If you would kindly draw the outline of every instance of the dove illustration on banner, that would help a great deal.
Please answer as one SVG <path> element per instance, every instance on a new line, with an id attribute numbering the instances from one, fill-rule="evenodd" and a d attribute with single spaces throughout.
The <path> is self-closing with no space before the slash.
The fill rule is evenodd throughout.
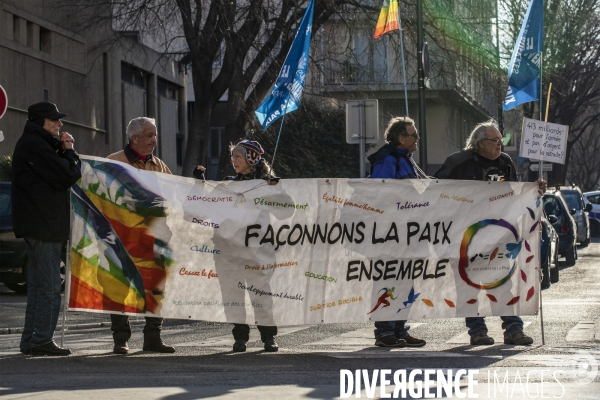
<path id="1" fill-rule="evenodd" d="M 521 249 L 523 240 L 522 240 L 517 243 L 510 243 L 506 244 L 506 251 L 507 249 L 506 257 L 510 259 L 516 259 Z"/>
<path id="2" fill-rule="evenodd" d="M 407 301 L 403 302 L 404 307 L 399 309 L 397 312 L 399 312 L 404 309 L 410 308 L 414 303 L 417 299 L 419 297 L 420 293 L 415 293 L 414 287 L 412 287 L 408 295 Z"/>

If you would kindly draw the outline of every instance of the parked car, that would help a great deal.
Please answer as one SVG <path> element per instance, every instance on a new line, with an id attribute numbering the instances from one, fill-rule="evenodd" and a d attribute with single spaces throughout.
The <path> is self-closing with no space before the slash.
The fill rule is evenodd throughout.
<path id="1" fill-rule="evenodd" d="M 589 208 L 590 232 L 591 236 L 600 236 L 600 191 L 594 191 L 590 192 L 583 193 L 584 199 L 587 202 L 586 207 L 590 207 Z"/>
<path id="2" fill-rule="evenodd" d="M 0 182 L 0 281 L 4 283 L 8 288 L 19 293 L 26 293 L 27 288 L 26 283 L 27 270 L 26 267 L 27 262 L 26 243 L 22 238 L 16 238 L 13 231 L 12 226 L 11 182 Z"/>
<path id="3" fill-rule="evenodd" d="M 0 282 L 4 283 L 9 289 L 22 294 L 27 293 L 27 259 L 26 244 L 23 238 L 17 238 L 13 232 L 12 219 L 12 207 L 11 202 L 12 194 L 10 182 L 0 182 Z M 61 264 L 62 290 L 64 290 L 65 269 L 64 260 Z M 63 248 L 63 260 L 65 259 L 65 252 Z"/>
<path id="4" fill-rule="evenodd" d="M 556 189 L 560 191 L 567 204 L 572 215 L 577 224 L 577 241 L 584 247 L 588 246 L 590 242 L 590 224 L 588 215 L 589 211 L 586 209 L 586 205 L 584 201 L 583 194 L 578 186 L 574 185 L 570 187 L 557 187 Z M 575 213 L 571 212 L 575 208 Z"/>
<path id="5" fill-rule="evenodd" d="M 542 289 L 546 289 L 550 287 L 551 283 L 557 283 L 559 280 L 559 272 L 558 261 L 559 255 L 558 251 L 559 243 L 559 236 L 551 224 L 558 219 L 554 216 L 548 216 L 544 215 L 541 220 L 541 226 L 542 230 L 541 239 L 541 249 L 540 253 L 541 257 L 542 281 L 541 285 Z"/>
<path id="6" fill-rule="evenodd" d="M 556 222 L 552 223 L 553 228 L 555 229 L 559 237 L 559 255 L 565 257 L 567 266 L 575 265 L 577 257 L 577 248 L 576 244 L 577 232 L 577 225 L 569 209 L 565 200 L 562 196 L 560 191 L 547 191 L 543 197 L 543 205 L 545 213 L 549 218 L 552 216 L 556 217 Z"/>

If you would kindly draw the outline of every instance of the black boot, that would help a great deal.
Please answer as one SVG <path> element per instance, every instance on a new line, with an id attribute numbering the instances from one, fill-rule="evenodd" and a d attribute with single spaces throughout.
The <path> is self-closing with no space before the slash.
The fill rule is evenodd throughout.
<path id="1" fill-rule="evenodd" d="M 233 351 L 236 352 L 245 352 L 246 350 L 246 341 L 244 340 L 239 339 L 237 340 L 236 340 L 233 346 Z"/>
<path id="2" fill-rule="evenodd" d="M 277 352 L 278 350 L 278 345 L 275 341 L 273 336 L 268 336 L 263 339 L 264 344 L 264 347 L 265 351 L 270 352 Z"/>

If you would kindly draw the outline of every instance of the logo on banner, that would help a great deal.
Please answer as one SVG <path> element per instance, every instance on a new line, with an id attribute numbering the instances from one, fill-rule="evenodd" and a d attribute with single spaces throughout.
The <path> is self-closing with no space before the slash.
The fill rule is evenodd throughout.
<path id="1" fill-rule="evenodd" d="M 502 219 L 484 219 L 470 226 L 464 233 L 460 249 L 459 273 L 464 282 L 473 287 L 480 289 L 492 289 L 500 286 L 510 279 L 516 269 L 516 259 L 524 247 L 529 254 L 533 251 L 526 239 L 520 239 L 514 226 Z M 527 206 L 528 214 L 534 222 L 528 232 L 533 233 L 539 223 L 533 210 Z M 532 285 L 526 294 L 525 301 L 529 301 L 536 291 Z M 516 295 L 506 305 L 516 304 L 520 299 L 521 295 Z M 521 279 L 527 283 L 527 274 L 521 268 Z M 534 254 L 526 256 L 525 265 L 534 259 Z M 487 297 L 494 302 L 498 301 L 494 295 L 487 293 Z M 497 238 L 497 244 L 490 244 L 489 238 Z M 480 231 L 485 230 L 486 235 L 475 235 Z M 477 300 L 472 299 L 466 302 L 473 305 Z M 538 207 L 539 202 L 535 202 Z"/>
<path id="2" fill-rule="evenodd" d="M 519 241 L 516 229 L 505 220 L 486 219 L 473 224 L 465 231 L 460 249 L 459 273 L 464 282 L 478 289 L 490 289 L 500 286 L 508 280 L 515 271 L 516 259 L 521 249 L 523 241 Z M 499 239 L 497 244 L 490 246 L 489 237 L 495 237 Z M 487 235 L 475 235 L 479 232 L 485 230 Z M 512 243 L 513 238 L 518 243 Z"/>

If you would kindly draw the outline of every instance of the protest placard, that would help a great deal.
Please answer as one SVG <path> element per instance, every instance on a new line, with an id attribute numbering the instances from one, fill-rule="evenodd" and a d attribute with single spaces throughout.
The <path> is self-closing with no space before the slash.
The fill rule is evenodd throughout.
<path id="1" fill-rule="evenodd" d="M 565 160 L 567 140 L 568 136 L 568 126 L 524 118 L 523 123 L 521 139 L 521 147 L 520 156 L 534 160 L 546 161 L 554 163 L 564 164 Z"/>

